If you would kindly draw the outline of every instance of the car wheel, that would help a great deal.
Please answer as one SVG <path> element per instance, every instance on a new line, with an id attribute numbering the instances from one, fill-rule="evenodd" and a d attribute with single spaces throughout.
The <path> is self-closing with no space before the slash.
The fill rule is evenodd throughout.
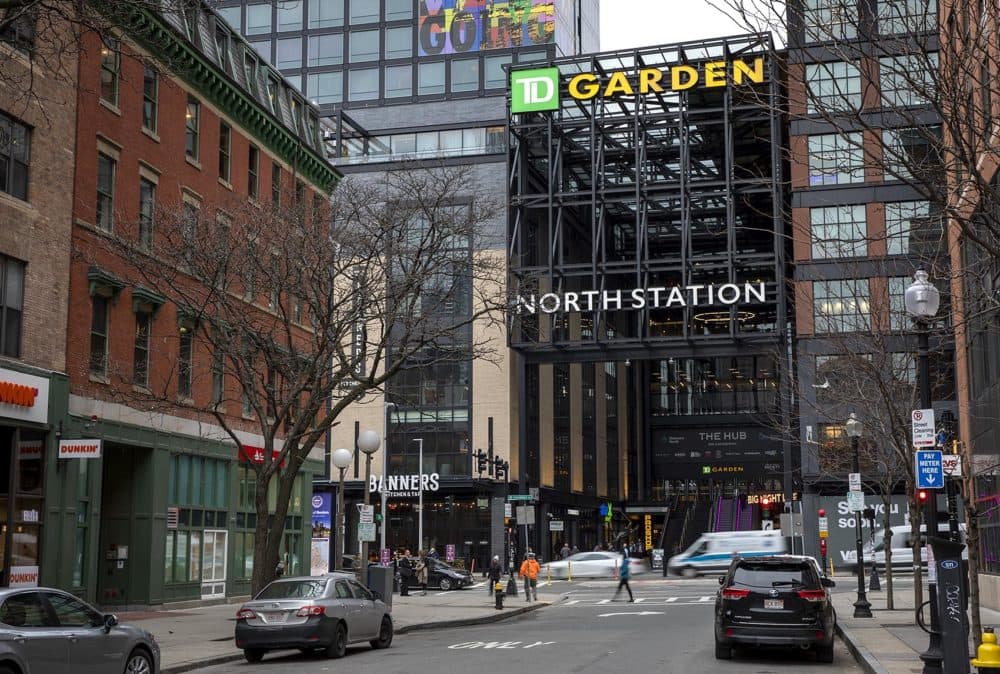
<path id="1" fill-rule="evenodd" d="M 832 663 L 834 660 L 834 647 L 832 643 L 828 646 L 817 646 L 816 651 L 817 661 L 823 663 Z"/>
<path id="2" fill-rule="evenodd" d="M 387 649 L 392 643 L 394 630 L 392 620 L 387 614 L 382 620 L 378 638 L 370 642 L 373 649 Z"/>
<path id="3" fill-rule="evenodd" d="M 0 674 L 14 674 L 14 671 L 9 668 L 10 667 L 0 665 Z"/>
<path id="4" fill-rule="evenodd" d="M 145 651 L 140 649 L 136 649 L 129 655 L 124 672 L 127 674 L 152 674 L 153 668 L 151 656 Z"/>
<path id="5" fill-rule="evenodd" d="M 452 581 L 446 577 L 442 577 L 439 582 L 439 586 L 442 591 L 449 591 L 452 587 Z"/>
<path id="6" fill-rule="evenodd" d="M 728 645 L 722 644 L 717 641 L 715 643 L 715 658 L 721 660 L 728 660 L 732 658 L 732 647 Z"/>
<path id="7" fill-rule="evenodd" d="M 327 657 L 334 658 L 341 658 L 345 655 L 347 643 L 347 628 L 342 622 L 337 625 L 332 643 L 326 650 Z"/>
<path id="8" fill-rule="evenodd" d="M 694 568 L 689 566 L 685 567 L 681 570 L 681 575 L 686 578 L 694 578 L 698 576 L 698 571 Z"/>
<path id="9" fill-rule="evenodd" d="M 252 664 L 254 663 L 258 663 L 262 660 L 264 656 L 266 651 L 262 649 L 244 649 L 244 656 L 247 662 Z"/>

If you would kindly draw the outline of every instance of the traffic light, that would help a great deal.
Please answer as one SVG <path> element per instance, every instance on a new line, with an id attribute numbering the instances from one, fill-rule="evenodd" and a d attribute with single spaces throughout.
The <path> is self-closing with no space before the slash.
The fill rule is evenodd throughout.
<path id="1" fill-rule="evenodd" d="M 919 504 L 923 505 L 927 503 L 929 498 L 929 494 L 927 490 L 922 489 L 917 492 L 917 499 Z"/>
<path id="2" fill-rule="evenodd" d="M 477 471 L 480 475 L 487 471 L 487 457 L 485 452 L 481 450 L 477 450 L 476 456 L 477 460 Z"/>
<path id="3" fill-rule="evenodd" d="M 509 462 L 500 460 L 498 456 L 495 460 L 495 475 L 497 480 L 504 480 L 509 470 Z"/>

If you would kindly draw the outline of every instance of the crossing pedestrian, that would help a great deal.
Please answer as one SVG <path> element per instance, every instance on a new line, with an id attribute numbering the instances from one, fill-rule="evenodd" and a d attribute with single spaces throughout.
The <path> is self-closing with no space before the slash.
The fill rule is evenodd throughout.
<path id="1" fill-rule="evenodd" d="M 634 603 L 634 599 L 633 594 L 629 585 L 629 579 L 630 575 L 629 566 L 629 558 L 624 550 L 623 552 L 619 570 L 619 577 L 620 581 L 612 601 L 617 601 L 619 595 L 623 587 L 628 591 L 630 603 Z"/>
<path id="2" fill-rule="evenodd" d="M 493 595 L 495 584 L 500 581 L 502 574 L 502 568 L 500 562 L 499 556 L 494 556 L 492 559 L 491 564 L 488 570 L 487 586 L 489 595 Z"/>

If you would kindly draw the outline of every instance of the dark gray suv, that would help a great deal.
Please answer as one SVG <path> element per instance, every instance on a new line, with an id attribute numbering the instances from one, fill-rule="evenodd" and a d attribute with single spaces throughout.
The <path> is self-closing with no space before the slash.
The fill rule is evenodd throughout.
<path id="1" fill-rule="evenodd" d="M 717 659 L 731 659 L 734 645 L 814 648 L 819 662 L 832 662 L 834 654 L 834 628 L 836 619 L 828 588 L 835 586 L 832 580 L 820 576 L 816 562 L 811 557 L 783 555 L 777 556 L 738 558 L 732 562 L 725 576 L 720 578 L 720 586 L 715 605 L 715 653 Z"/>
<path id="2" fill-rule="evenodd" d="M 119 624 L 115 616 L 103 614 L 78 598 L 60 590 L 45 588 L 0 589 L 0 674 L 18 671 L 27 674 L 155 674 L 159 671 L 160 651 L 152 635 L 143 629 Z"/>

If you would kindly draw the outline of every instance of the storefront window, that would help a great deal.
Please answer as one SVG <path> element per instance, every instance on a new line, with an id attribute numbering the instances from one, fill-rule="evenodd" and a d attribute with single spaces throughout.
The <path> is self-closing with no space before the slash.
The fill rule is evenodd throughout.
<path id="1" fill-rule="evenodd" d="M 0 538 L 0 558 L 5 569 L 13 567 L 37 567 L 39 562 L 39 544 L 43 512 L 42 485 L 44 446 L 44 434 L 23 430 L 19 432 L 12 428 L 0 428 L 0 526 L 3 534 Z"/>

